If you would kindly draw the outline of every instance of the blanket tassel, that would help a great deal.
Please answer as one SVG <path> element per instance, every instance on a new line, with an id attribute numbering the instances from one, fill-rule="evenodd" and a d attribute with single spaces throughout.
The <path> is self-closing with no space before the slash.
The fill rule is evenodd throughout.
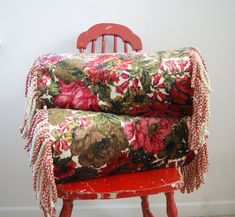
<path id="1" fill-rule="evenodd" d="M 39 202 L 42 214 L 45 217 L 56 217 L 56 213 L 54 205 L 57 200 L 57 191 L 55 182 L 54 177 L 53 166 L 52 149 L 53 142 L 50 138 L 49 130 L 48 117 L 48 110 L 44 109 L 37 112 L 34 117 L 29 128 L 34 130 L 28 131 L 26 139 L 27 141 L 26 148 L 30 153 L 30 165 L 33 170 L 33 182 L 34 190 L 36 191 L 36 195 Z"/>
<path id="2" fill-rule="evenodd" d="M 204 185 L 204 175 L 208 170 L 208 152 L 207 147 L 205 144 L 204 146 L 200 148 L 196 151 L 195 156 L 191 163 L 188 164 L 182 167 L 181 168 L 181 174 L 183 175 L 184 185 L 182 189 L 181 187 L 181 192 L 184 193 L 186 192 L 189 193 L 193 192 L 196 188 L 196 191 L 203 183 Z"/>

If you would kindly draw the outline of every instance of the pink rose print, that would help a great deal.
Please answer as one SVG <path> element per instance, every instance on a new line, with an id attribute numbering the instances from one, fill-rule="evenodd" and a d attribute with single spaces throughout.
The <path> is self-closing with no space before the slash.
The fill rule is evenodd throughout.
<path id="1" fill-rule="evenodd" d="M 164 139 L 167 135 L 171 133 L 171 127 L 173 123 L 174 119 L 169 119 L 149 118 L 144 118 L 139 121 L 135 127 L 133 121 L 131 122 L 126 123 L 124 127 L 124 131 L 127 136 L 127 139 L 130 140 L 135 136 L 135 139 L 131 142 L 131 146 L 132 146 L 134 150 L 136 150 L 141 147 L 143 147 L 147 152 L 151 152 L 155 154 L 157 153 L 164 148 L 164 142 L 163 144 Z"/>
<path id="2" fill-rule="evenodd" d="M 59 80 L 60 92 L 57 96 L 53 98 L 53 102 L 59 107 L 66 107 L 66 108 L 70 107 L 71 104 L 76 91 L 79 87 L 80 86 L 84 86 L 84 83 L 81 81 L 72 82 L 69 84 L 65 84 L 64 82 L 60 81 Z"/>
<path id="3" fill-rule="evenodd" d="M 82 87 L 78 88 L 75 94 L 71 103 L 71 107 L 75 109 L 88 110 L 90 110 L 97 111 L 99 107 L 97 97 L 91 93 L 89 88 L 85 87 Z"/>
<path id="4" fill-rule="evenodd" d="M 63 107 L 67 108 L 71 105 L 72 99 L 72 95 L 69 93 L 62 93 L 58 94 L 55 98 L 54 96 L 53 101 L 55 103 L 57 107 Z"/>
<path id="5" fill-rule="evenodd" d="M 45 86 L 47 82 L 50 78 L 51 77 L 49 72 L 46 72 L 38 79 L 37 84 L 39 87 Z"/>
<path id="6" fill-rule="evenodd" d="M 62 107 L 78 109 L 91 110 L 89 109 L 96 111 L 98 110 L 98 101 L 96 96 L 91 93 L 89 88 L 84 86 L 84 82 L 80 81 L 73 82 L 69 84 L 64 84 L 61 80 L 60 83 L 60 92 L 57 96 L 53 98 L 53 102 L 59 107 Z"/>
<path id="7" fill-rule="evenodd" d="M 174 60 L 168 60 L 164 62 L 165 68 L 162 64 L 160 67 L 161 70 L 163 71 L 168 69 L 170 71 L 168 72 L 174 73 L 175 72 L 179 72 L 179 67 L 178 69 L 177 65 Z"/>
<path id="8" fill-rule="evenodd" d="M 181 71 L 185 69 L 183 68 L 185 68 L 189 61 L 182 59 L 178 60 L 177 61 L 177 62 L 180 67 Z"/>
<path id="9" fill-rule="evenodd" d="M 46 54 L 48 55 L 44 55 L 38 58 L 37 61 L 38 64 L 43 64 L 41 65 L 49 64 L 53 65 L 58 63 L 60 61 L 64 59 L 63 57 L 55 54 Z"/>
<path id="10" fill-rule="evenodd" d="M 67 144 L 66 140 L 62 139 L 60 139 L 56 141 L 55 144 L 55 151 L 61 152 L 63 149 L 63 151 L 67 151 L 69 148 L 68 144 Z"/>
<path id="11" fill-rule="evenodd" d="M 124 131 L 127 136 L 127 139 L 130 140 L 133 138 L 134 134 L 134 121 L 129 121 L 131 122 L 126 123 L 124 127 Z"/>
<path id="12" fill-rule="evenodd" d="M 91 123 L 90 119 L 89 121 L 87 117 L 79 117 L 78 120 L 79 118 L 80 127 L 85 127 L 90 125 Z"/>

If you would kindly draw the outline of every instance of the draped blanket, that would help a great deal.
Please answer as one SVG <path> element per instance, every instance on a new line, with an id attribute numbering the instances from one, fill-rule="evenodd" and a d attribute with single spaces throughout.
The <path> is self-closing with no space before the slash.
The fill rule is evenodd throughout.
<path id="1" fill-rule="evenodd" d="M 157 52 L 122 54 L 52 54 L 41 56 L 36 60 L 27 76 L 26 85 L 26 110 L 24 122 L 22 129 L 22 136 L 26 138 L 26 148 L 30 153 L 30 163 L 33 169 L 34 188 L 37 193 L 43 216 L 55 216 L 54 203 L 57 199 L 56 184 L 121 173 L 140 171 L 157 168 L 172 167 L 179 167 L 185 181 L 181 192 L 191 192 L 199 187 L 204 181 L 204 174 L 207 170 L 208 165 L 206 140 L 208 136 L 207 130 L 209 111 L 208 93 L 211 92 L 205 64 L 198 50 L 194 48 L 183 48 L 177 50 Z"/>

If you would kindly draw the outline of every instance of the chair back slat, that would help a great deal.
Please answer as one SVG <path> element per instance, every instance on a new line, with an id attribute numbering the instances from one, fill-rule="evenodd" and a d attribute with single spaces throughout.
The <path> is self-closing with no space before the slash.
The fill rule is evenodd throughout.
<path id="1" fill-rule="evenodd" d="M 91 51 L 91 53 L 95 53 L 95 45 L 96 47 L 95 43 L 96 45 L 96 40 L 92 40 Z"/>
<path id="2" fill-rule="evenodd" d="M 116 53 L 117 51 L 117 37 L 121 38 L 124 43 L 124 52 L 127 53 L 128 51 L 128 43 L 134 51 L 138 51 L 142 50 L 142 43 L 139 37 L 133 33 L 130 29 L 124 26 L 119 24 L 107 23 L 103 23 L 92 26 L 88 31 L 87 31 L 80 34 L 77 40 L 77 47 L 82 54 L 87 47 L 90 42 L 91 42 L 91 52 L 93 53 L 97 51 L 96 41 L 97 41 L 99 37 L 102 37 L 101 52 L 101 53 L 105 53 L 106 51 L 106 40 L 105 36 L 114 36 L 113 44 L 113 52 Z"/>
<path id="3" fill-rule="evenodd" d="M 117 53 L 117 37 L 118 36 L 114 35 L 114 48 L 113 52 L 116 53 Z"/>
<path id="4" fill-rule="evenodd" d="M 128 53 L 128 51 L 127 42 L 124 42 L 124 52 L 127 53 Z"/>
<path id="5" fill-rule="evenodd" d="M 105 53 L 106 49 L 106 45 L 105 41 L 106 43 L 105 35 L 102 35 L 102 46 L 101 53 Z"/>

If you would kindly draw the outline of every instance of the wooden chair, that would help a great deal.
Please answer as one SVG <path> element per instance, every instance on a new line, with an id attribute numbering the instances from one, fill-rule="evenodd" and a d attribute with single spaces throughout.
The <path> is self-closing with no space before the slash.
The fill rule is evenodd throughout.
<path id="1" fill-rule="evenodd" d="M 177 217 L 178 213 L 174 198 L 174 190 L 177 190 L 181 188 L 183 184 L 182 178 L 177 168 L 167 168 L 165 169 L 159 169 L 142 172 L 115 175 L 70 183 L 62 184 L 57 184 L 58 197 L 63 199 L 63 206 L 59 217 L 70 217 L 72 212 L 74 200 L 103 199 L 112 199 L 132 197 L 140 197 L 142 201 L 141 203 L 142 209 L 143 217 L 154 217 L 149 208 L 148 195 L 161 193 L 165 193 L 166 199 L 166 208 L 168 217 Z M 106 35 L 112 35 L 114 38 L 113 52 L 117 52 L 117 38 L 120 37 L 124 43 L 124 52 L 128 52 L 128 43 L 134 51 L 138 51 L 142 50 L 142 44 L 140 38 L 136 35 L 128 28 L 122 25 L 109 23 L 103 23 L 92 26 L 88 31 L 84 32 L 78 37 L 77 43 L 77 47 L 82 54 L 90 42 L 91 44 L 91 51 L 93 54 L 96 50 L 96 42 L 99 37 L 102 37 L 101 52 L 105 54 L 106 48 Z"/>

